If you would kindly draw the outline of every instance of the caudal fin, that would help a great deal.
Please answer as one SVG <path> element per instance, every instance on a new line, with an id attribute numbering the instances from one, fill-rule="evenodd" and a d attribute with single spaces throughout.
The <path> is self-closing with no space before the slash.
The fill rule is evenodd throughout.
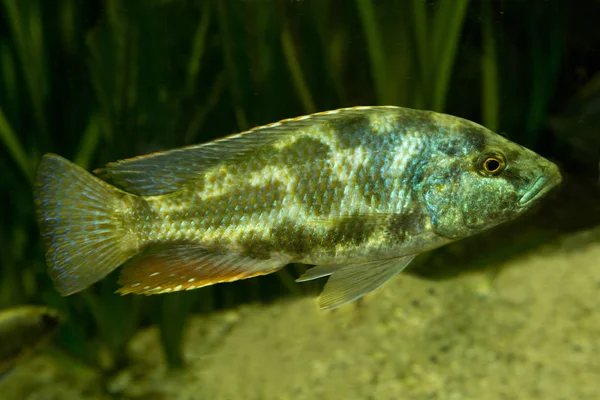
<path id="1" fill-rule="evenodd" d="M 52 153 L 42 157 L 36 180 L 34 196 L 39 225 L 46 245 L 46 258 L 52 278 L 59 292 L 66 296 L 82 290 L 103 278 L 134 255 L 137 251 L 137 239 L 124 224 L 122 215 L 133 196 L 110 185 L 65 159 Z"/>

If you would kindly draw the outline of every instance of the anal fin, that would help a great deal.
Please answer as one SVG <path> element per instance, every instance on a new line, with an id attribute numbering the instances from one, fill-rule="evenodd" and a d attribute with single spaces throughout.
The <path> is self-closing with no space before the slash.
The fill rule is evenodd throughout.
<path id="1" fill-rule="evenodd" d="M 319 298 L 319 307 L 323 310 L 336 308 L 353 301 L 375 291 L 403 270 L 414 259 L 415 255 L 411 255 L 398 258 L 361 263 L 344 265 L 333 270 Z M 326 272 L 325 266 L 319 266 L 322 272 Z M 319 269 L 317 273 L 313 273 L 314 279 L 318 277 Z"/>
<path id="2" fill-rule="evenodd" d="M 195 289 L 217 283 L 234 281 L 272 273 L 284 266 L 289 260 L 281 258 L 260 259 L 236 252 L 212 251 L 204 247 L 193 244 L 180 244 L 167 246 L 157 246 L 146 251 L 126 264 L 121 272 L 119 283 L 122 287 L 117 291 L 122 294 L 134 293 L 139 294 L 156 294 Z"/>

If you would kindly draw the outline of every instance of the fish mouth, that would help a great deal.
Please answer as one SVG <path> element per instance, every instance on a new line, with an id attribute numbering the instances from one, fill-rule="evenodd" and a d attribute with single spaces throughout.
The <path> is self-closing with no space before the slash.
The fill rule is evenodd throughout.
<path id="1" fill-rule="evenodd" d="M 548 177 L 547 175 L 543 175 L 538 178 L 521 198 L 518 203 L 520 207 L 526 206 L 536 201 L 544 196 L 552 189 L 562 181 L 561 175 L 559 171 L 555 171 L 553 174 Z"/>

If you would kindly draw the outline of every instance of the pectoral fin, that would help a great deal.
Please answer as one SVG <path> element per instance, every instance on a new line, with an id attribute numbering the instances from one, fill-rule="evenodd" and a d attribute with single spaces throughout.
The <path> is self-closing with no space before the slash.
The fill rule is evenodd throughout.
<path id="1" fill-rule="evenodd" d="M 341 266 L 331 266 L 325 265 L 327 266 L 316 266 L 309 269 L 295 281 L 298 282 L 304 282 L 328 276 L 332 274 L 337 270 L 341 268 Z"/>
<path id="2" fill-rule="evenodd" d="M 414 259 L 414 255 L 397 258 L 356 264 L 347 265 L 334 270 L 331 274 L 319 299 L 319 306 L 322 310 L 329 309 L 333 309 L 362 297 L 367 294 L 375 291 L 400 272 Z M 320 272 L 327 272 L 322 265 L 319 270 L 309 276 L 315 277 L 303 280 L 313 279 L 319 276 L 315 275 L 326 276 Z"/>

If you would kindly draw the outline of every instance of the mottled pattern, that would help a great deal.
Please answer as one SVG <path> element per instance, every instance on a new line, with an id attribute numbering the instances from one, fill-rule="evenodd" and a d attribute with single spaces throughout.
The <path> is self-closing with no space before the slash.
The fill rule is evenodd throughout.
<path id="1" fill-rule="evenodd" d="M 431 214 L 422 200 L 424 187 L 437 197 L 436 207 L 449 213 L 455 199 L 455 191 L 462 190 L 460 182 L 453 179 L 464 170 L 464 156 L 472 151 L 481 152 L 485 147 L 487 132 L 483 127 L 458 118 L 434 113 L 390 107 L 364 107 L 324 113 L 254 129 L 252 133 L 288 125 L 287 133 L 268 145 L 264 145 L 245 157 L 216 164 L 205 170 L 182 191 L 141 200 L 149 205 L 150 218 L 145 210 L 137 218 L 144 243 L 163 243 L 186 240 L 199 242 L 209 247 L 234 249 L 243 253 L 285 252 L 295 260 L 314 263 L 340 263 L 350 260 L 397 256 L 415 251 L 404 239 L 416 229 L 422 235 L 432 234 L 422 228 L 427 213 Z M 401 226 L 402 217 L 411 213 L 422 216 L 419 224 Z M 449 237 L 460 236 L 463 227 L 459 227 Z M 395 229 L 386 229 L 388 218 L 395 225 Z M 347 224 L 346 216 L 354 216 L 354 224 Z M 461 209 L 452 209 L 456 219 L 461 213 Z M 432 238 L 431 248 L 441 242 Z M 431 171 L 432 166 L 445 171 Z"/>
<path id="2" fill-rule="evenodd" d="M 270 273 L 291 261 L 330 266 L 312 276 L 332 275 L 332 285 L 325 287 L 325 299 L 335 299 L 323 307 L 335 307 L 373 290 L 405 267 L 414 255 L 478 232 L 520 215 L 561 180 L 555 164 L 473 122 L 443 114 L 388 106 L 384 107 L 357 107 L 324 112 L 277 122 L 205 144 L 114 162 L 97 172 L 106 182 L 100 181 L 57 156 L 44 156 L 36 185 L 36 199 L 42 230 L 49 246 L 48 259 L 53 277 L 62 293 L 71 294 L 94 282 L 137 253 L 121 273 L 122 293 L 159 293 L 193 288 Z M 500 156 L 502 168 L 492 174 L 484 168 L 486 160 Z M 360 279 L 356 275 L 362 264 L 373 272 Z M 85 232 L 89 232 L 95 240 L 86 240 Z M 92 260 L 93 267 L 87 267 L 84 260 Z"/>
<path id="3" fill-rule="evenodd" d="M 427 146 L 427 137 L 405 122 L 412 112 L 379 108 L 370 113 L 357 114 L 355 109 L 339 111 L 339 118 L 326 119 L 290 130 L 287 136 L 234 163 L 216 164 L 181 192 L 139 200 L 149 205 L 152 217 L 148 218 L 147 210 L 139 214 L 137 222 L 147 243 L 189 240 L 211 247 L 235 249 L 244 252 L 285 252 L 298 261 L 317 262 L 342 262 L 349 259 L 370 259 L 369 253 L 385 255 L 387 245 L 407 233 L 402 229 L 386 230 L 386 221 L 406 212 L 411 205 L 412 190 L 421 154 Z M 349 122 L 343 115 L 344 111 L 351 113 Z"/>

